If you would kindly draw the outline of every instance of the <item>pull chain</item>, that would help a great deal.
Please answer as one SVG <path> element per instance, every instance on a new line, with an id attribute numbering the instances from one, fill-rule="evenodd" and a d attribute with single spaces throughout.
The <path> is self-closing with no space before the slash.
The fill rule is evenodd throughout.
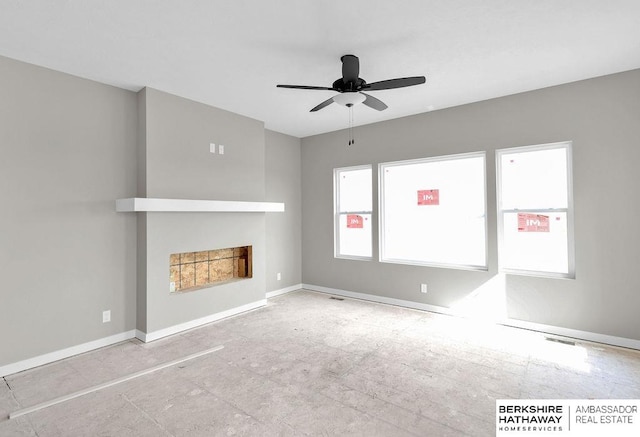
<path id="1" fill-rule="evenodd" d="M 349 105 L 349 138 L 348 145 L 352 145 L 355 144 L 355 140 L 353 134 L 353 125 L 354 121 L 353 114 L 353 105 Z"/>

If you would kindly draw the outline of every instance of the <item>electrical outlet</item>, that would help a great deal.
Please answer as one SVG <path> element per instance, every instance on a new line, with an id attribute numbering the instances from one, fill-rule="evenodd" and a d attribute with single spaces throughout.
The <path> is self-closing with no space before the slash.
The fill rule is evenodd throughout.
<path id="1" fill-rule="evenodd" d="M 422 285 L 421 283 L 421 293 L 425 293 L 426 295 L 427 291 L 427 284 L 423 283 Z"/>
<path id="2" fill-rule="evenodd" d="M 225 147 L 224 145 L 220 145 L 218 146 L 219 154 L 222 155 L 225 153 Z"/>
<path id="3" fill-rule="evenodd" d="M 280 281 L 281 279 L 281 274 L 279 271 L 276 276 L 277 280 Z"/>
<path id="4" fill-rule="evenodd" d="M 105 310 L 107 311 L 103 311 L 102 318 L 103 323 L 106 323 L 111 321 L 111 314 L 110 310 Z"/>
<path id="5" fill-rule="evenodd" d="M 210 153 L 215 154 L 216 152 L 216 144 L 214 143 L 210 143 Z"/>

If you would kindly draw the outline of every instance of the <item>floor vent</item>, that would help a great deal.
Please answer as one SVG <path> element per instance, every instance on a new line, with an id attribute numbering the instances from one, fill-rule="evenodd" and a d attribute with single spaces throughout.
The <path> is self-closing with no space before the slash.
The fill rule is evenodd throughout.
<path id="1" fill-rule="evenodd" d="M 560 339 L 548 337 L 545 337 L 546 340 L 572 346 L 575 346 L 575 342 L 567 340 Z"/>
<path id="2" fill-rule="evenodd" d="M 330 299 L 342 301 L 344 300 L 344 298 L 334 297 L 336 296 L 331 296 Z"/>

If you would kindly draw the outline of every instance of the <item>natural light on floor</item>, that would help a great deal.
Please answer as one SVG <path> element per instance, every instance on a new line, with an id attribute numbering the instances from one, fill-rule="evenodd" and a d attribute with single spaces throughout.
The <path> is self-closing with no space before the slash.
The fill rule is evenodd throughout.
<path id="1" fill-rule="evenodd" d="M 453 314 L 478 322 L 477 326 L 474 326 L 475 336 L 491 335 L 491 325 L 500 324 L 508 324 L 508 316 L 506 304 L 506 274 L 498 274 L 477 288 L 464 298 L 459 300 L 450 306 Z M 505 341 L 505 350 L 521 354 L 526 354 L 535 360 L 551 363 L 563 368 L 590 374 L 591 366 L 587 361 L 588 357 L 587 349 L 579 344 L 569 344 L 562 342 L 565 340 L 555 341 L 548 340 L 545 334 L 532 332 L 531 339 L 524 345 L 519 337 L 510 337 L 506 336 L 500 339 Z M 463 328 L 468 329 L 468 325 L 464 324 Z"/>
<path id="2" fill-rule="evenodd" d="M 486 321 L 499 322 L 507 318 L 506 299 L 506 279 L 504 274 L 498 274 L 477 288 L 464 298 L 453 303 L 450 307 L 454 314 L 473 319 Z"/>
<path id="3" fill-rule="evenodd" d="M 588 357 L 587 348 L 578 344 L 567 344 L 560 341 L 553 341 L 556 337 L 550 337 L 540 334 L 538 339 L 528 344 L 530 351 L 530 356 L 535 359 L 549 363 L 553 363 L 560 367 L 585 373 L 591 373 L 591 366 L 587 361 Z"/>

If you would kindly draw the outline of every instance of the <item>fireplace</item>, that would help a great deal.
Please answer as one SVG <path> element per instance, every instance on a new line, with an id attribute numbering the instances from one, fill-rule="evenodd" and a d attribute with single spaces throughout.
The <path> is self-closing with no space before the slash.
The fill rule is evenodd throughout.
<path id="1" fill-rule="evenodd" d="M 184 292 L 244 279 L 252 278 L 252 246 L 241 246 L 232 248 L 217 249 L 194 252 L 175 253 L 170 255 L 170 292 Z"/>

